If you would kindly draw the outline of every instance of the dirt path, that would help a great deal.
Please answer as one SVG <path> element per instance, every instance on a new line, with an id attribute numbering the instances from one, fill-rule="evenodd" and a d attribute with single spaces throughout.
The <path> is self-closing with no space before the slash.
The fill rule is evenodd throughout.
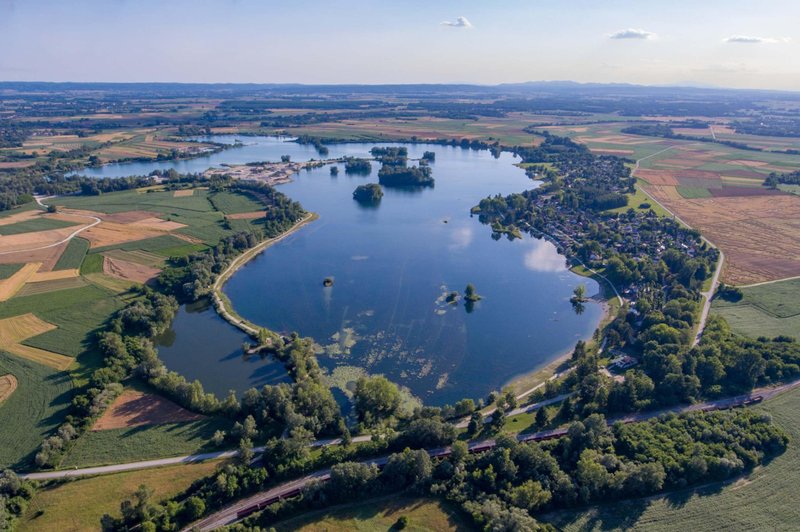
<path id="1" fill-rule="evenodd" d="M 738 285 L 739 288 L 748 288 L 762 286 L 780 282 L 793 280 L 800 279 L 800 276 L 789 277 L 785 278 L 762 282 L 744 285 Z"/>
<path id="2" fill-rule="evenodd" d="M 5 255 L 17 253 L 22 253 L 55 247 L 69 241 L 80 233 L 101 223 L 101 219 L 93 216 L 80 214 L 74 214 L 72 215 L 86 218 L 90 218 L 95 221 L 89 225 L 80 228 L 70 234 L 65 238 L 55 243 L 31 248 L 0 252 L 0 255 Z M 46 197 L 40 197 L 35 197 L 37 204 L 43 207 L 48 207 L 41 202 L 54 196 Z"/>
<path id="3" fill-rule="evenodd" d="M 262 242 L 237 257 L 217 278 L 212 288 L 212 294 L 215 308 L 221 317 L 239 329 L 252 336 L 257 336 L 260 329 L 237 315 L 223 294 L 222 289 L 229 278 L 241 267 L 267 248 L 294 233 L 306 224 L 318 218 L 315 213 L 309 213 L 288 230 L 280 235 Z"/>

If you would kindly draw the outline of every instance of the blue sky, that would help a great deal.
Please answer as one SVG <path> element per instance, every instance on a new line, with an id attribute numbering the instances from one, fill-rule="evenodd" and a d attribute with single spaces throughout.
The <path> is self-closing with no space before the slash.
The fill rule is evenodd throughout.
<path id="1" fill-rule="evenodd" d="M 265 0 L 101 0 L 0 0 L 0 80 L 363 83 L 467 82 L 488 84 L 534 80 L 565 80 L 654 84 L 692 83 L 705 85 L 800 90 L 800 2 L 789 0 L 480 0 L 404 0 L 400 1 L 300 0 L 276 2 Z"/>

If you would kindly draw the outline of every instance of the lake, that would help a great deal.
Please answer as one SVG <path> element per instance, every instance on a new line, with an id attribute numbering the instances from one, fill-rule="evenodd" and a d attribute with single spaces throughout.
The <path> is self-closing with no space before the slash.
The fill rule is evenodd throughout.
<path id="1" fill-rule="evenodd" d="M 420 157 L 425 150 L 437 153 L 432 168 L 436 186 L 420 190 L 384 188 L 384 196 L 377 206 L 364 207 L 351 198 L 356 185 L 377 182 L 378 163 L 369 176 L 330 175 L 328 167 L 302 172 L 278 189 L 320 217 L 262 253 L 233 276 L 223 289 L 239 313 L 252 322 L 280 332 L 296 331 L 321 345 L 320 364 L 331 373 L 333 386 L 344 387 L 362 373 L 383 374 L 404 386 L 429 405 L 451 403 L 465 397 L 480 398 L 522 374 L 534 371 L 570 349 L 577 340 L 589 338 L 602 317 L 600 305 L 590 304 L 577 316 L 569 300 L 575 287 L 584 283 L 590 296 L 600 289 L 595 281 L 572 274 L 552 243 L 527 237 L 512 241 L 492 238 L 492 230 L 470 215 L 470 208 L 488 195 L 518 192 L 536 186 L 507 152 L 495 159 L 489 152 L 423 144 L 407 146 L 410 158 Z M 230 387 L 240 392 L 250 386 L 279 381 L 274 362 L 241 358 L 242 334 L 216 316 L 212 310 L 182 309 L 172 329 L 174 337 L 158 349 L 168 367 L 203 382 L 206 389 L 223 395 Z M 247 145 L 189 161 L 113 165 L 85 172 L 100 177 L 150 173 L 155 168 L 192 172 L 223 164 L 278 159 L 284 154 L 297 161 L 321 158 L 313 148 L 271 137 L 240 137 Z M 471 282 L 483 298 L 472 307 L 445 302 L 447 292 L 461 292 Z M 346 155 L 367 156 L 372 144 L 329 145 L 331 158 Z M 214 136 L 207 139 L 231 144 L 236 136 Z M 333 278 L 333 286 L 323 287 L 325 277 Z"/>

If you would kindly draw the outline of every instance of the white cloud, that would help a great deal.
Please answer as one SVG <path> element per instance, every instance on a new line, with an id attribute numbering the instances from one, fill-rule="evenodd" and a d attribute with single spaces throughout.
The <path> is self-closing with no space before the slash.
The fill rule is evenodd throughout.
<path id="1" fill-rule="evenodd" d="M 724 42 L 729 43 L 752 44 L 769 44 L 786 43 L 791 40 L 788 38 L 780 38 L 764 37 L 740 35 L 733 35 L 724 39 Z"/>
<path id="2" fill-rule="evenodd" d="M 652 39 L 656 37 L 655 33 L 640 29 L 629 28 L 627 29 L 623 29 L 608 35 L 610 39 L 620 40 L 627 39 L 636 39 L 645 40 Z"/>
<path id="3" fill-rule="evenodd" d="M 473 240 L 474 235 L 472 227 L 461 227 L 452 232 L 451 237 L 451 243 L 448 248 L 453 251 L 467 248 Z"/>
<path id="4" fill-rule="evenodd" d="M 528 270 L 542 272 L 559 272 L 567 269 L 565 259 L 566 258 L 559 254 L 555 246 L 548 241 L 531 239 L 524 242 L 530 242 L 532 248 L 524 254 L 524 265 Z"/>
<path id="5" fill-rule="evenodd" d="M 449 21 L 445 21 L 441 22 L 441 25 L 446 26 L 460 28 L 464 28 L 468 29 L 473 28 L 473 26 L 466 17 L 458 16 L 455 22 Z"/>

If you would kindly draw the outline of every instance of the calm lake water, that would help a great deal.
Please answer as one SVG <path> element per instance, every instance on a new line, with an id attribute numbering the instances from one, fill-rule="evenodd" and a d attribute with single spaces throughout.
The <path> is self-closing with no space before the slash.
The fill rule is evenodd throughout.
<path id="1" fill-rule="evenodd" d="M 601 318 L 601 307 L 592 303 L 578 316 L 568 301 L 576 285 L 584 283 L 590 296 L 598 291 L 597 283 L 568 272 L 564 259 L 549 242 L 527 238 L 513 241 L 493 239 L 489 228 L 470 215 L 470 208 L 486 196 L 521 191 L 535 186 L 507 153 L 496 159 L 488 152 L 433 145 L 409 145 L 409 157 L 418 157 L 427 150 L 437 153 L 432 167 L 436 187 L 414 191 L 385 188 L 380 204 L 366 209 L 351 198 L 355 186 L 377 181 L 377 163 L 369 176 L 347 176 L 341 167 L 338 178 L 330 176 L 328 167 L 294 175 L 294 181 L 278 188 L 321 217 L 258 256 L 234 275 L 224 289 L 239 313 L 250 321 L 280 332 L 295 331 L 315 339 L 325 350 L 318 359 L 340 386 L 363 371 L 381 373 L 407 387 L 428 404 L 446 404 L 465 397 L 480 398 L 519 375 L 538 369 L 592 333 Z M 211 310 L 183 309 L 172 326 L 174 337 L 158 349 L 168 367 L 203 382 L 206 389 L 223 395 L 229 388 L 241 391 L 251 386 L 277 382 L 284 377 L 277 363 L 241 357 L 243 334 L 218 318 Z M 320 157 L 312 147 L 265 137 L 240 137 L 248 145 L 190 161 L 113 165 L 85 172 L 98 177 L 145 174 L 157 168 L 193 172 L 215 165 L 277 159 L 284 154 L 297 161 Z M 447 291 L 461 291 L 472 282 L 483 299 L 469 310 L 462 301 L 452 306 L 443 301 Z M 367 154 L 373 144 L 331 145 L 329 157 Z M 208 139 L 228 143 L 238 137 L 217 136 Z M 326 276 L 334 279 L 333 287 L 322 287 Z"/>

